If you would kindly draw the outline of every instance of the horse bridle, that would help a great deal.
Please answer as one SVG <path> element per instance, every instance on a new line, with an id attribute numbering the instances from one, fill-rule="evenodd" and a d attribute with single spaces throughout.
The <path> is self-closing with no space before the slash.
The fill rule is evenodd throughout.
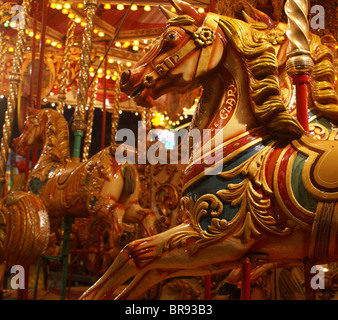
<path id="1" fill-rule="evenodd" d="M 211 55 L 212 49 L 212 45 L 216 38 L 215 34 L 218 26 L 219 19 L 219 15 L 212 13 L 208 13 L 206 18 L 202 26 L 198 27 L 194 25 L 189 25 L 179 26 L 191 35 L 191 39 L 181 48 L 174 54 L 164 59 L 163 62 L 155 65 L 152 64 L 153 71 L 145 75 L 143 82 L 144 87 L 152 87 L 156 81 L 161 79 L 182 60 L 196 49 L 201 49 L 201 50 L 197 66 L 195 72 L 195 77 L 200 76 L 206 73 Z"/>

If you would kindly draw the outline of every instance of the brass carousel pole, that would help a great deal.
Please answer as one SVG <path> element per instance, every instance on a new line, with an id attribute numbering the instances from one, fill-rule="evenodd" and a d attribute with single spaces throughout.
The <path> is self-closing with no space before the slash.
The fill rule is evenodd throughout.
<path id="1" fill-rule="evenodd" d="M 115 94 L 113 106 L 112 110 L 111 127 L 111 145 L 113 148 L 117 148 L 116 141 L 116 134 L 118 129 L 119 115 L 119 106 L 120 90 L 120 86 L 119 81 L 120 83 L 121 68 L 119 64 L 117 64 L 117 74 L 115 84 Z"/>
<path id="2" fill-rule="evenodd" d="M 85 110 L 87 103 L 89 84 L 89 69 L 91 62 L 92 41 L 93 35 L 94 24 L 94 20 L 98 3 L 98 0 L 84 0 L 86 18 L 85 19 L 86 24 L 85 25 L 82 43 L 82 52 L 80 60 L 80 72 L 78 77 L 78 81 L 77 104 L 74 114 L 74 120 L 72 125 L 72 129 L 74 133 L 74 138 L 73 161 L 80 162 L 80 157 L 81 141 L 85 131 L 86 131 Z"/>
<path id="3" fill-rule="evenodd" d="M 307 17 L 308 11 L 308 0 L 287 0 L 285 6 L 285 10 L 288 20 L 288 25 L 286 31 L 287 36 L 289 40 L 287 67 L 287 73 L 291 76 L 296 87 L 297 118 L 307 134 L 309 130 L 308 119 L 307 90 L 310 80 L 310 76 L 312 72 L 314 64 L 311 56 L 309 42 L 309 26 Z M 304 262 L 305 286 L 306 300 L 316 300 L 316 292 L 311 288 L 310 284 L 312 276 L 310 271 L 313 264 L 310 259 L 306 258 Z"/>
<path id="4" fill-rule="evenodd" d="M 64 105 L 66 98 L 66 91 L 69 79 L 70 67 L 70 63 L 71 49 L 73 45 L 74 41 L 74 31 L 76 26 L 75 19 L 70 19 L 69 21 L 67 35 L 65 45 L 65 49 L 63 59 L 63 66 L 60 83 L 59 88 L 57 111 L 62 114 L 63 114 L 64 110 Z"/>
<path id="5" fill-rule="evenodd" d="M 96 76 L 92 85 L 91 90 L 90 102 L 89 103 L 87 121 L 86 127 L 86 131 L 83 143 L 83 150 L 82 157 L 83 161 L 87 161 L 88 160 L 90 145 L 91 145 L 92 131 L 93 124 L 94 114 L 96 95 L 98 87 L 98 77 Z"/>
<path id="6" fill-rule="evenodd" d="M 83 35 L 82 46 L 82 51 L 80 61 L 80 71 L 78 79 L 77 105 L 74 114 L 74 118 L 72 128 L 74 135 L 74 144 L 72 158 L 73 162 L 80 162 L 81 142 L 86 130 L 85 109 L 87 103 L 89 84 L 89 69 L 91 61 L 92 41 L 94 25 L 94 20 L 98 3 L 98 0 L 84 0 L 85 22 L 86 22 Z M 63 235 L 62 258 L 62 264 L 61 297 L 60 295 L 61 301 L 65 299 L 68 274 L 68 263 L 70 239 L 70 235 L 72 227 L 73 217 L 68 215 L 65 216 L 63 223 Z"/>
<path id="7" fill-rule="evenodd" d="M 6 53 L 7 51 L 6 41 L 2 40 L 0 43 L 0 73 L 4 70 L 5 66 Z"/>
<path id="8" fill-rule="evenodd" d="M 308 120 L 307 91 L 307 87 L 310 81 L 310 76 L 312 72 L 314 64 L 311 56 L 309 44 L 309 26 L 307 17 L 308 11 L 308 0 L 288 0 L 285 5 L 285 10 L 288 20 L 288 25 L 286 31 L 287 36 L 289 40 L 288 54 L 288 58 L 286 66 L 287 72 L 292 78 L 296 88 L 297 119 L 303 127 L 306 133 L 309 129 Z"/>
<path id="9" fill-rule="evenodd" d="M 12 135 L 13 124 L 15 111 L 17 100 L 19 86 L 21 82 L 22 78 L 22 65 L 23 55 L 25 43 L 25 31 L 23 28 L 18 30 L 17 40 L 15 48 L 12 71 L 10 76 L 9 91 L 9 96 L 7 102 L 7 109 L 5 113 L 5 121 L 3 127 L 3 134 L 0 145 L 1 149 L 0 154 L 0 194 L 3 194 L 6 183 L 6 175 L 7 163 Z M 30 8 L 31 0 L 24 0 L 22 4 L 24 11 L 24 16 L 25 26 L 28 20 L 28 11 Z"/>
<path id="10" fill-rule="evenodd" d="M 42 87 L 43 81 L 44 60 L 45 48 L 45 44 L 46 32 L 47 20 L 48 4 L 49 6 L 48 0 L 43 0 L 42 3 L 41 33 L 40 40 L 39 62 L 39 69 L 37 91 L 36 106 L 37 110 L 41 108 Z M 38 155 L 38 150 L 35 148 L 32 153 L 32 167 L 36 166 Z"/>

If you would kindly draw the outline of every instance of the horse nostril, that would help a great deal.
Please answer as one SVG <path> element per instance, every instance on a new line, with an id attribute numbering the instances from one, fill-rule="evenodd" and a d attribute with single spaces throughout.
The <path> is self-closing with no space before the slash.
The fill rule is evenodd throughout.
<path id="1" fill-rule="evenodd" d="M 131 75 L 131 71 L 130 70 L 126 70 L 122 72 L 120 79 L 120 81 L 122 85 L 126 85 L 127 84 L 129 80 Z"/>

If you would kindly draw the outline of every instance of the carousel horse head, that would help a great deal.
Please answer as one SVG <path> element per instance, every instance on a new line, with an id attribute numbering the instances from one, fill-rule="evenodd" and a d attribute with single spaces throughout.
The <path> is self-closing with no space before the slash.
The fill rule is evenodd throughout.
<path id="1" fill-rule="evenodd" d="M 151 107 L 156 99 L 169 91 L 173 91 L 181 93 L 198 86 L 202 77 L 216 67 L 222 58 L 225 44 L 225 40 L 220 31 L 217 21 L 219 15 L 200 13 L 189 4 L 178 0 L 172 0 L 171 3 L 176 8 L 177 14 L 160 7 L 163 13 L 168 19 L 167 25 L 164 33 L 149 46 L 147 53 L 137 64 L 132 70 L 127 70 L 122 73 L 120 85 L 123 92 L 134 98 L 137 104 L 146 107 Z"/>
<path id="2" fill-rule="evenodd" d="M 28 108 L 28 114 L 26 119 L 24 123 L 23 131 L 19 137 L 13 140 L 13 146 L 17 153 L 24 156 L 30 151 L 34 148 L 41 148 L 43 144 L 43 132 L 45 127 L 42 123 L 44 119 L 40 115 L 40 110 L 32 108 Z"/>
<path id="3" fill-rule="evenodd" d="M 249 93 L 238 98 L 247 99 L 255 118 L 259 125 L 263 125 L 274 137 L 291 140 L 300 137 L 304 131 L 298 122 L 287 111 L 280 94 L 281 90 L 278 75 L 278 66 L 276 54 L 275 41 L 285 41 L 283 30 L 271 30 L 275 25 L 264 17 L 261 22 L 253 26 L 249 23 L 213 13 L 200 13 L 191 5 L 179 0 L 170 0 L 178 15 L 163 8 L 160 8 L 168 19 L 164 33 L 151 44 L 148 51 L 138 63 L 130 70 L 124 71 L 121 75 L 120 84 L 121 90 L 134 99 L 137 104 L 148 108 L 153 106 L 155 100 L 164 94 L 170 92 L 185 93 L 201 85 L 204 89 L 211 81 L 216 73 L 221 73 L 224 62 L 230 56 L 233 62 L 237 61 L 238 67 L 236 73 L 240 73 L 247 78 Z M 242 86 L 248 86 L 244 82 Z"/>
<path id="4" fill-rule="evenodd" d="M 68 138 L 69 138 L 68 125 L 64 117 L 55 110 L 46 108 L 40 110 L 32 108 L 28 108 L 28 114 L 24 124 L 23 130 L 20 136 L 13 140 L 13 147 L 17 153 L 24 156 L 34 148 L 42 149 L 46 146 L 49 152 L 58 158 L 65 159 L 69 157 L 67 155 L 69 151 L 68 149 L 69 145 Z"/>

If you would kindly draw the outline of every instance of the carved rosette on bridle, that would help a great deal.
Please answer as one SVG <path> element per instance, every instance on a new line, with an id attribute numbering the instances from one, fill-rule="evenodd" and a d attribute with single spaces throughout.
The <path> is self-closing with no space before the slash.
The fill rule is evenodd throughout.
<path id="1" fill-rule="evenodd" d="M 194 43 L 195 43 L 197 47 L 201 47 L 204 48 L 208 46 L 212 45 L 216 38 L 215 35 L 215 31 L 210 28 L 211 27 L 205 26 L 203 26 L 199 28 L 198 29 L 193 35 Z"/>

